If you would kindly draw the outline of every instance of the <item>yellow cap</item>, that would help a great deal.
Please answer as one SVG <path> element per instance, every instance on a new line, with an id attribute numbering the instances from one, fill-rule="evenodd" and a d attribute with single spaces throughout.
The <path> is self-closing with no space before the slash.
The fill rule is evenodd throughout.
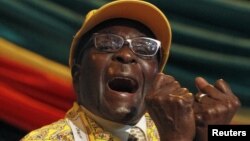
<path id="1" fill-rule="evenodd" d="M 171 40 L 171 28 L 169 23 L 167 19 L 160 9 L 150 3 L 140 0 L 118 0 L 110 2 L 104 5 L 98 9 L 90 11 L 86 16 L 85 20 L 81 28 L 80 29 L 76 34 L 71 45 L 70 53 L 69 62 L 70 67 L 72 67 L 76 48 L 81 37 L 88 31 L 100 23 L 107 20 L 115 18 L 124 18 L 133 20 L 138 21 L 142 23 L 148 27 L 155 35 L 157 39 L 161 41 L 161 45 L 162 55 L 160 67 L 161 71 L 163 70 L 168 58 L 170 48 Z"/>

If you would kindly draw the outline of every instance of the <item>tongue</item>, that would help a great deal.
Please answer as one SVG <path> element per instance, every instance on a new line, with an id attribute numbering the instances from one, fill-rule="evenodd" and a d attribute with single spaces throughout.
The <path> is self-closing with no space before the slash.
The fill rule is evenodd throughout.
<path id="1" fill-rule="evenodd" d="M 110 80 L 108 84 L 111 89 L 115 91 L 122 92 L 133 93 L 138 89 L 138 85 L 137 84 L 134 80 L 126 78 L 114 78 L 116 79 L 112 79 L 111 82 Z"/>

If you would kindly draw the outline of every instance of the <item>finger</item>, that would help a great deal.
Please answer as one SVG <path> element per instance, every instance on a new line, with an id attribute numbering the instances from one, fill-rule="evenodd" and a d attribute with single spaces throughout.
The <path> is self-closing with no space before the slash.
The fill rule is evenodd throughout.
<path id="1" fill-rule="evenodd" d="M 222 79 L 220 79 L 216 81 L 215 86 L 215 87 L 221 91 L 225 94 L 227 99 L 224 102 L 228 105 L 232 105 L 234 107 L 239 107 L 241 105 L 239 100 L 237 96 L 235 95 L 234 94 L 231 89 L 227 82 Z M 227 106 L 230 107 L 232 106 Z"/>
<path id="2" fill-rule="evenodd" d="M 188 89 L 184 88 L 180 88 L 182 89 L 179 89 L 174 92 L 170 94 L 169 95 L 169 96 L 174 97 L 178 99 L 183 100 L 183 102 L 193 104 L 194 99 L 192 93 L 189 92 Z"/>
<path id="3" fill-rule="evenodd" d="M 184 100 L 187 102 L 191 103 L 193 106 L 194 100 L 193 94 L 189 92 L 190 93 L 184 93 L 186 94 L 181 97 L 183 97 L 183 101 Z"/>
<path id="4" fill-rule="evenodd" d="M 217 80 L 214 86 L 225 94 L 229 94 L 232 95 L 232 92 L 229 85 L 226 83 L 227 82 L 222 79 L 218 79 L 220 80 Z"/>
<path id="5" fill-rule="evenodd" d="M 178 88 L 180 89 L 176 89 L 174 92 L 175 94 L 180 96 L 184 96 L 189 93 L 189 90 L 186 88 Z"/>
<path id="6" fill-rule="evenodd" d="M 227 105 L 226 105 L 229 111 L 228 114 L 228 119 L 227 123 L 231 123 L 230 122 L 236 113 L 237 111 L 240 107 L 240 103 L 235 104 L 237 103 L 231 104 L 233 103 L 227 103 Z"/>
<path id="7" fill-rule="evenodd" d="M 168 84 L 173 82 L 176 81 L 174 77 L 170 75 L 165 75 L 165 84 Z"/>
<path id="8" fill-rule="evenodd" d="M 202 102 L 202 98 L 203 100 L 206 96 L 207 98 L 207 94 L 201 93 L 200 92 L 195 95 L 195 99 L 196 101 L 201 103 Z"/>
<path id="9" fill-rule="evenodd" d="M 196 94 L 195 97 L 195 102 L 198 103 L 205 105 L 212 105 L 217 102 L 217 99 L 215 99 L 204 93 L 200 93 L 200 92 Z"/>
<path id="10" fill-rule="evenodd" d="M 164 81 L 164 77 L 166 77 L 163 75 L 166 75 L 162 73 L 158 73 L 156 76 L 156 77 L 153 84 L 153 89 L 155 90 L 160 88 Z"/>
<path id="11" fill-rule="evenodd" d="M 223 94 L 222 93 L 222 92 L 218 90 L 218 89 L 211 85 L 207 85 L 207 86 L 201 89 L 200 92 L 206 94 L 207 94 L 207 96 L 217 100 L 222 100 L 226 98 L 226 97 L 228 97 Z"/>
<path id="12" fill-rule="evenodd" d="M 196 77 L 195 82 L 195 84 L 198 90 L 200 90 L 207 86 L 208 85 L 210 85 L 204 78 L 200 77 Z"/>
<path id="13" fill-rule="evenodd" d="M 220 99 L 218 100 L 225 98 L 219 90 L 212 85 L 208 83 L 205 79 L 201 77 L 198 77 L 195 79 L 196 87 L 199 89 L 200 93 L 208 94 L 206 95 L 208 96 L 215 99 Z"/>
<path id="14" fill-rule="evenodd" d="M 160 88 L 164 85 L 166 85 L 166 83 L 170 83 L 176 80 L 172 77 L 173 76 L 162 74 L 164 73 L 158 73 L 154 81 L 153 85 L 153 89 L 156 90 Z"/>
<path id="15" fill-rule="evenodd" d="M 181 87 L 178 81 L 174 81 L 165 85 L 163 86 L 165 87 L 162 87 L 161 93 L 168 94 L 174 94 L 176 90 L 180 89 Z"/>

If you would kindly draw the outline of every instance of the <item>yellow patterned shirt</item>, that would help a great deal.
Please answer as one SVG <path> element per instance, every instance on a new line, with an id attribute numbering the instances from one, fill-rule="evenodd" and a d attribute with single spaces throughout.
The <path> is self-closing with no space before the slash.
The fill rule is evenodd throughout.
<path id="1" fill-rule="evenodd" d="M 97 141 L 119 141 L 119 139 L 114 136 L 110 133 L 108 132 L 100 126 L 93 120 L 87 116 L 86 115 L 81 109 L 77 103 L 74 103 L 74 105 L 67 113 L 65 118 L 55 122 L 49 125 L 43 126 L 42 128 L 32 131 L 23 138 L 22 137 L 21 141 L 72 141 L 76 140 Z M 157 129 L 153 121 L 150 117 L 148 113 L 145 114 L 147 130 L 146 131 L 148 141 L 160 141 Z"/>
<path id="2" fill-rule="evenodd" d="M 49 125 L 47 125 L 39 129 L 35 130 L 31 132 L 22 139 L 20 140 L 23 141 L 73 141 L 74 139 L 72 131 L 70 127 L 65 119 L 62 119 Z"/>

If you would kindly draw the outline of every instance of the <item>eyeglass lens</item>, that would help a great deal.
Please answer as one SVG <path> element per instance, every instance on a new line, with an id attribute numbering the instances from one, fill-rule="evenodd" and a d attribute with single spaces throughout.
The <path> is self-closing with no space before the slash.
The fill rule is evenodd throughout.
<path id="1" fill-rule="evenodd" d="M 154 56 L 157 52 L 159 47 L 159 43 L 154 39 L 149 38 L 145 37 L 140 37 L 136 38 L 130 39 L 125 40 L 131 45 L 129 46 L 134 53 L 138 55 L 145 56 Z M 108 52 L 115 52 L 119 50 L 123 45 L 125 41 L 124 40 L 122 37 L 114 34 L 96 34 L 94 37 L 95 45 L 98 50 Z"/>

